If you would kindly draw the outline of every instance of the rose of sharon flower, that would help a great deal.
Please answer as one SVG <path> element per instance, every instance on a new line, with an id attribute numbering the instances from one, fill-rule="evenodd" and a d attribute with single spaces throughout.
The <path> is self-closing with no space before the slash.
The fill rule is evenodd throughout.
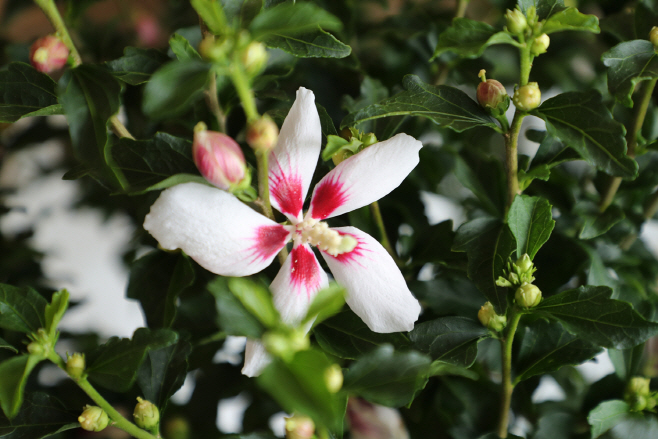
<path id="1" fill-rule="evenodd" d="M 280 225 L 253 210 L 225 191 L 195 183 L 182 184 L 165 190 L 156 201 L 145 219 L 144 228 L 152 234 L 165 250 L 182 249 L 203 267 L 214 273 L 225 276 L 247 276 L 258 272 L 267 267 L 282 248 L 291 240 L 294 244 L 291 252 L 270 286 L 274 303 L 285 323 L 298 324 L 305 315 L 317 291 L 328 284 L 328 280 L 310 246 L 318 247 L 336 281 L 346 289 L 346 302 L 371 330 L 383 333 L 411 330 L 420 313 L 420 305 L 410 292 L 400 271 L 389 254 L 374 238 L 354 227 L 329 228 L 324 220 L 366 206 L 395 189 L 419 162 L 418 152 L 423 144 L 406 134 L 399 134 L 386 141 L 375 144 L 342 162 L 326 175 L 315 187 L 308 212 L 303 217 L 302 209 L 321 149 L 321 126 L 312 91 L 300 87 L 296 100 L 284 122 L 276 146 L 271 150 L 269 158 L 270 203 L 290 220 L 291 225 Z M 249 376 L 258 375 L 270 360 L 261 343 L 251 340 L 247 344 L 243 373 Z"/>

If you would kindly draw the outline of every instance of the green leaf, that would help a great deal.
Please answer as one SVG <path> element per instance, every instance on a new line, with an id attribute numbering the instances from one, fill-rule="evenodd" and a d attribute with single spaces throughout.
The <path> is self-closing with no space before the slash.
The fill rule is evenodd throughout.
<path id="1" fill-rule="evenodd" d="M 641 343 L 634 347 L 620 350 L 614 349 L 608 349 L 608 355 L 615 369 L 615 372 L 622 381 L 626 382 L 639 373 L 642 363 L 645 344 Z"/>
<path id="2" fill-rule="evenodd" d="M 561 140 L 566 144 L 573 148 L 587 161 L 601 170 L 611 175 L 632 179 L 637 175 L 638 165 L 634 160 L 626 155 L 626 144 L 624 136 L 625 131 L 623 125 L 613 119 L 610 113 L 602 103 L 600 94 L 596 91 L 587 92 L 569 92 L 561 94 L 547 100 L 538 108 L 531 113 L 545 120 L 549 134 Z"/>
<path id="3" fill-rule="evenodd" d="M 370 330 L 360 318 L 350 310 L 346 310 L 328 319 L 313 329 L 314 336 L 321 348 L 328 353 L 337 357 L 349 359 L 354 359 L 377 348 L 381 344 L 387 343 L 393 345 L 397 349 L 407 348 L 410 344 L 406 336 L 401 333 L 376 333 Z"/>
<path id="4" fill-rule="evenodd" d="M 272 34 L 263 40 L 268 47 L 280 49 L 297 57 L 308 58 L 314 58 L 318 57 L 325 58 L 343 58 L 349 56 L 351 52 L 351 47 L 343 43 L 327 32 L 321 29 L 298 35 L 284 35 Z"/>
<path id="5" fill-rule="evenodd" d="M 145 316 L 148 327 L 152 329 L 161 328 L 169 328 L 173 325 L 176 314 L 176 303 L 179 295 L 194 282 L 195 274 L 191 260 L 182 253 L 172 254 L 160 251 L 156 251 L 147 254 L 133 263 L 130 270 L 130 275 L 126 294 L 128 298 L 139 300 Z"/>
<path id="6" fill-rule="evenodd" d="M 283 3 L 263 11 L 254 18 L 249 27 L 249 29 L 255 39 L 263 39 L 272 35 L 279 36 L 293 36 L 317 30 L 318 26 L 327 30 L 340 30 L 342 27 L 342 22 L 332 14 L 313 4 L 304 2 L 305 3 Z"/>
<path id="7" fill-rule="evenodd" d="M 586 341 L 568 333 L 559 323 L 542 320 L 538 320 L 519 331 L 520 347 L 515 366 L 516 374 L 515 382 L 519 382 L 536 375 L 541 375 L 553 372 L 567 365 L 578 365 L 592 358 L 601 352 L 600 348 Z"/>
<path id="8" fill-rule="evenodd" d="M 257 283 L 249 279 L 236 277 L 228 279 L 228 288 L 249 312 L 253 315 L 267 328 L 274 328 L 279 324 L 280 320 L 279 313 L 274 306 L 271 294 L 263 284 Z"/>
<path id="9" fill-rule="evenodd" d="M 468 258 L 468 276 L 485 296 L 494 306 L 497 313 L 504 314 L 507 307 L 507 288 L 497 286 L 495 281 L 501 276 L 511 254 L 516 248 L 515 240 L 507 225 L 494 218 L 478 218 L 461 225 L 457 231 L 453 245 L 453 251 L 466 251 Z"/>
<path id="10" fill-rule="evenodd" d="M 176 61 L 166 64 L 154 73 L 144 89 L 143 110 L 146 115 L 155 119 L 160 119 L 177 116 L 187 110 L 195 101 L 201 97 L 207 81 L 210 69 L 210 65 L 204 62 L 196 60 Z"/>
<path id="11" fill-rule="evenodd" d="M 27 333 L 35 332 L 39 329 L 45 327 L 45 310 L 48 303 L 43 297 L 34 290 L 28 287 L 16 287 L 4 284 L 0 284 L 0 328 Z"/>
<path id="12" fill-rule="evenodd" d="M 537 252 L 548 240 L 556 222 L 552 218 L 552 207 L 547 200 L 539 197 L 532 197 L 524 195 L 517 195 L 514 200 L 510 208 L 508 215 L 508 225 L 516 240 L 517 250 L 517 258 L 519 258 L 527 253 L 532 261 Z"/>
<path id="13" fill-rule="evenodd" d="M 629 415 L 629 407 L 626 402 L 619 400 L 610 400 L 601 403 L 588 414 L 588 422 L 591 426 L 591 437 L 594 439 L 599 437 L 616 425 Z"/>
<path id="14" fill-rule="evenodd" d="M 202 58 L 198 52 L 190 43 L 187 39 L 178 33 L 174 33 L 170 39 L 169 42 L 170 47 L 177 59 L 180 61 L 201 60 Z"/>
<path id="15" fill-rule="evenodd" d="M 188 358 L 192 351 L 192 345 L 188 342 L 180 339 L 176 342 L 162 348 L 149 350 L 144 361 L 140 367 L 137 376 L 137 383 L 141 390 L 145 399 L 152 402 L 158 406 L 161 412 L 165 409 L 169 399 L 184 383 L 188 368 Z"/>
<path id="16" fill-rule="evenodd" d="M 333 282 L 328 286 L 321 289 L 317 294 L 311 303 L 306 315 L 302 321 L 301 326 L 311 323 L 315 326 L 339 312 L 345 303 L 345 289 L 337 284 Z"/>
<path id="17" fill-rule="evenodd" d="M 117 167 L 121 169 L 124 175 L 134 190 L 143 190 L 151 187 L 170 177 L 181 174 L 193 174 L 198 172 L 192 158 L 192 143 L 188 140 L 173 136 L 169 134 L 158 132 L 151 140 L 137 140 L 122 138 L 115 142 L 112 148 L 112 154 Z"/>
<path id="18" fill-rule="evenodd" d="M 417 393 L 424 388 L 427 383 L 431 360 L 426 356 L 414 351 L 396 352 L 391 345 L 382 345 L 375 350 L 357 359 L 345 373 L 344 389 L 348 392 L 361 396 L 372 402 L 392 407 L 398 407 L 410 404 Z"/>
<path id="19" fill-rule="evenodd" d="M 543 300 L 534 310 L 542 311 L 559 320 L 567 330 L 600 346 L 619 349 L 633 347 L 643 342 L 652 336 L 658 334 L 658 324 L 645 320 L 629 303 L 611 299 L 612 289 L 602 286 L 585 286 L 577 289 L 567 290 Z"/>
<path id="20" fill-rule="evenodd" d="M 61 109 L 58 104 L 57 96 L 55 92 L 56 83 L 47 75 L 39 72 L 25 63 L 14 62 L 9 64 L 6 70 L 0 71 L 0 122 L 12 123 L 23 117 L 38 115 L 59 114 Z"/>
<path id="21" fill-rule="evenodd" d="M 16 353 L 18 353 L 18 350 L 13 346 L 4 340 L 5 339 L 0 338 L 0 349 L 7 349 L 12 351 Z"/>
<path id="22" fill-rule="evenodd" d="M 550 169 L 559 164 L 568 161 L 581 159 L 580 155 L 574 150 L 568 147 L 557 139 L 544 132 L 542 134 L 538 139 L 532 139 L 528 136 L 530 140 L 540 143 L 540 145 L 534 157 L 533 156 L 531 167 L 528 172 L 530 172 L 535 168 L 542 166 L 544 166 Z"/>
<path id="23" fill-rule="evenodd" d="M 132 47 L 126 47 L 124 50 L 124 56 L 112 61 L 106 62 L 105 65 L 114 76 L 122 81 L 132 85 L 138 85 L 147 82 L 153 73 L 164 63 L 169 61 L 169 57 L 157 50 L 153 49 L 144 49 Z"/>
<path id="24" fill-rule="evenodd" d="M 574 209 L 574 213 L 584 221 L 583 227 L 579 235 L 579 239 L 592 239 L 605 233 L 618 223 L 624 219 L 625 215 L 622 209 L 616 205 L 611 205 L 602 213 L 596 204 L 588 202 L 579 202 Z"/>
<path id="25" fill-rule="evenodd" d="M 108 145 L 107 123 L 109 118 L 119 111 L 121 86 L 118 81 L 105 69 L 99 66 L 84 64 L 66 72 L 58 84 L 58 95 L 67 117 L 74 153 L 79 160 L 93 169 L 95 174 L 104 176 L 107 172 L 106 166 L 112 167 L 112 159 Z"/>
<path id="26" fill-rule="evenodd" d="M 658 77 L 658 58 L 654 50 L 652 43 L 646 40 L 632 40 L 634 41 L 623 42 L 615 46 L 602 55 L 602 61 L 607 68 L 607 75 L 608 89 L 611 95 L 613 95 L 617 101 L 628 107 L 633 107 L 632 95 L 637 83 Z"/>
<path id="27" fill-rule="evenodd" d="M 31 372 L 34 368 L 43 358 L 31 355 L 19 355 L 11 358 L 0 363 L 0 395 L 0 405 L 6 417 L 10 419 L 14 418 L 18 413 L 21 407 L 23 400 L 25 386 L 28 378 Z"/>
<path id="28" fill-rule="evenodd" d="M 437 360 L 459 366 L 470 367 L 474 362 L 477 356 L 477 345 L 481 339 L 489 337 L 489 331 L 477 321 L 463 317 L 443 317 L 438 319 L 417 324 L 411 332 L 410 337 L 414 347 L 420 351 L 429 354 L 432 360 Z"/>
<path id="29" fill-rule="evenodd" d="M 472 191 L 487 212 L 495 216 L 502 215 L 504 203 L 504 198 L 502 198 L 499 190 L 500 186 L 496 184 L 499 180 L 497 177 L 503 175 L 502 165 L 498 159 L 492 158 L 491 159 L 482 157 L 481 160 L 475 160 L 473 164 L 469 163 L 460 154 L 454 154 L 454 173 L 459 182 L 467 188 Z"/>
<path id="30" fill-rule="evenodd" d="M 335 135 L 328 135 L 327 138 L 327 142 L 325 147 L 322 152 L 322 159 L 326 161 L 330 160 L 335 154 L 343 150 L 348 151 L 353 154 L 356 154 L 361 149 L 363 144 L 360 140 L 353 138 L 349 141 L 339 136 Z"/>
<path id="31" fill-rule="evenodd" d="M 325 372 L 332 364 L 323 353 L 314 350 L 298 351 L 290 363 L 286 363 L 276 358 L 263 372 L 257 379 L 259 385 L 265 389 L 281 406 L 284 410 L 290 413 L 295 412 L 309 416 L 317 423 L 328 427 L 335 431 L 342 430 L 342 420 L 344 416 L 344 397 L 329 392 L 325 383 Z"/>
<path id="32" fill-rule="evenodd" d="M 69 301 L 69 294 L 67 290 L 63 289 L 53 294 L 50 304 L 46 305 L 44 315 L 45 313 L 45 328 L 44 328 L 49 335 L 51 340 L 55 340 L 55 336 L 57 329 L 57 327 L 68 307 Z"/>
<path id="33" fill-rule="evenodd" d="M 207 284 L 207 289 L 212 293 L 216 301 L 216 307 L 218 314 L 218 323 L 222 330 L 229 335 L 245 336 L 256 339 L 261 337 L 265 329 L 258 319 L 251 314 L 228 288 L 227 282 L 227 278 L 218 277 Z"/>
<path id="34" fill-rule="evenodd" d="M 227 30 L 227 21 L 223 10 L 221 4 L 218 0 L 192 0 L 189 2 L 206 24 L 213 34 L 218 35 L 224 35 Z"/>
<path id="35" fill-rule="evenodd" d="M 598 18 L 593 15 L 588 15 L 580 13 L 577 9 L 573 7 L 568 8 L 556 13 L 546 20 L 541 29 L 543 33 L 549 34 L 551 33 L 570 30 L 581 31 L 586 31 L 595 33 L 599 33 L 600 29 L 598 23 Z"/>
<path id="36" fill-rule="evenodd" d="M 162 329 L 152 331 L 146 328 L 139 328 L 134 333 L 132 339 L 113 337 L 107 342 L 86 354 L 87 367 L 86 371 L 90 380 L 99 385 L 113 391 L 120 392 L 128 391 L 135 381 L 138 370 L 150 350 L 156 350 L 177 343 L 178 335 L 173 331 Z"/>
<path id="37" fill-rule="evenodd" d="M 523 12 L 527 15 L 528 10 L 531 6 L 535 6 L 537 14 L 538 20 L 543 20 L 565 9 L 564 0 L 518 0 L 518 4 Z"/>
<path id="38" fill-rule="evenodd" d="M 406 75 L 403 81 L 404 91 L 392 97 L 347 115 L 341 123 L 341 128 L 352 126 L 367 121 L 384 117 L 405 115 L 426 117 L 435 123 L 452 129 L 459 132 L 482 125 L 496 130 L 498 127 L 492 118 L 474 101 L 459 89 L 445 85 L 435 86 L 423 82 L 415 75 Z"/>
<path id="39" fill-rule="evenodd" d="M 38 392 L 39 393 L 26 393 L 21 409 L 11 423 L 0 415 L 0 436 L 4 439 L 42 439 L 73 428 L 80 428 L 77 418 L 81 411 L 71 412 L 67 411 L 63 404 L 54 397 L 47 394 Z"/>
<path id="40" fill-rule="evenodd" d="M 438 43 L 433 54 L 432 60 L 444 53 L 450 51 L 454 52 L 459 56 L 463 58 L 475 58 L 481 56 L 487 47 L 497 44 L 510 44 L 520 48 L 520 44 L 507 32 L 498 31 L 493 27 L 488 24 L 478 21 L 465 18 L 454 18 L 452 25 L 440 34 Z"/>

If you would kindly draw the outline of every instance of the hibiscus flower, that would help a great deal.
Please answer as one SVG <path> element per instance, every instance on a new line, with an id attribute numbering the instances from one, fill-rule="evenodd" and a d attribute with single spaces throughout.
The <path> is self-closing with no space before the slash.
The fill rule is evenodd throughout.
<path id="1" fill-rule="evenodd" d="M 423 144 L 406 134 L 399 134 L 386 141 L 374 144 L 342 162 L 326 175 L 314 188 L 308 212 L 303 217 L 302 209 L 321 150 L 321 126 L 312 91 L 300 87 L 295 101 L 282 126 L 278 141 L 269 156 L 270 204 L 288 218 L 290 224 L 279 224 L 256 212 L 228 192 L 196 183 L 186 183 L 165 190 L 154 203 L 145 219 L 144 228 L 152 234 L 164 249 L 172 250 L 180 248 L 207 270 L 222 276 L 247 276 L 265 269 L 289 241 L 293 241 L 292 250 L 270 286 L 274 303 L 285 323 L 298 324 L 305 315 L 317 291 L 328 284 L 328 278 L 310 246 L 317 246 L 337 282 L 345 288 L 347 304 L 373 331 L 383 333 L 411 330 L 420 313 L 420 305 L 410 292 L 400 271 L 392 258 L 376 239 L 354 227 L 330 228 L 324 220 L 349 212 L 372 203 L 395 189 L 419 162 L 418 152 Z M 243 373 L 249 376 L 258 375 L 270 360 L 261 343 L 249 339 L 247 344 Z"/>

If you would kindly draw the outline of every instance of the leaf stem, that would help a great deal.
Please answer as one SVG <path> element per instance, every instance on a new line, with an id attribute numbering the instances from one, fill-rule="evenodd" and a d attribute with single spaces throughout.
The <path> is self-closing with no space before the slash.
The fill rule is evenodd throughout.
<path id="1" fill-rule="evenodd" d="M 240 58 L 236 55 L 233 58 L 233 63 L 230 69 L 230 75 L 239 97 L 243 107 L 248 123 L 253 121 L 259 118 L 259 114 L 257 110 L 254 97 L 253 92 L 250 86 Z"/>
<path id="2" fill-rule="evenodd" d="M 639 98 L 630 128 L 627 132 L 626 138 L 627 146 L 627 155 L 632 158 L 635 156 L 637 144 L 637 137 L 644 123 L 648 107 L 651 101 L 652 96 L 658 77 L 644 83 L 640 92 Z M 604 212 L 612 202 L 617 192 L 622 181 L 622 177 L 613 177 L 601 199 L 599 207 L 600 212 Z"/>
<path id="3" fill-rule="evenodd" d="M 514 387 L 511 378 L 512 348 L 513 341 L 522 313 L 513 308 L 511 312 L 509 323 L 507 327 L 506 335 L 500 339 L 502 359 L 502 383 L 498 432 L 499 438 L 506 438 L 508 429 L 509 419 L 509 414 L 511 403 L 511 399 Z"/>
<path id="4" fill-rule="evenodd" d="M 506 158 L 507 186 L 508 189 L 507 196 L 506 214 L 509 209 L 516 195 L 520 193 L 518 178 L 518 138 L 522 122 L 526 114 L 516 109 L 510 128 L 504 135 Z"/>
<path id="5" fill-rule="evenodd" d="M 123 416 L 110 404 L 98 392 L 88 381 L 84 376 L 77 379 L 71 377 L 73 380 L 96 404 L 106 412 L 112 421 L 112 425 L 125 431 L 134 437 L 140 439 L 158 439 L 158 436 L 153 435 L 137 426 L 128 420 Z M 68 374 L 65 363 L 61 357 L 55 352 L 51 351 L 47 358 Z"/>
<path id="6" fill-rule="evenodd" d="M 218 99 L 217 84 L 217 76 L 215 72 L 211 72 L 211 75 L 208 87 L 205 93 L 206 99 L 206 103 L 208 107 L 213 114 L 217 121 L 219 129 L 222 133 L 226 133 L 226 116 L 223 111 L 220 104 Z"/>
<path id="7" fill-rule="evenodd" d="M 54 0 L 34 0 L 37 5 L 42 9 L 55 29 L 59 37 L 69 50 L 74 68 L 83 63 L 81 57 L 71 38 L 67 28 L 58 10 Z"/>
<path id="8" fill-rule="evenodd" d="M 389 240 L 386 231 L 383 219 L 379 205 L 378 201 L 374 201 L 374 202 L 370 204 L 370 210 L 377 227 L 380 234 L 380 242 L 387 251 L 395 261 L 395 262 L 399 264 L 398 257 Z"/>

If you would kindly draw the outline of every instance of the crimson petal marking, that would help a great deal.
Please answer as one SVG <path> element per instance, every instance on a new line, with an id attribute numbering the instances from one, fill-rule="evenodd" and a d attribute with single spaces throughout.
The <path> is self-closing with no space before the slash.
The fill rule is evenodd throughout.
<path id="1" fill-rule="evenodd" d="M 259 262 L 267 260 L 274 257 L 286 244 L 290 240 L 291 232 L 287 230 L 284 226 L 277 224 L 273 225 L 261 226 L 256 229 L 254 239 L 253 237 L 254 244 L 250 249 L 254 262 L 258 261 Z"/>
<path id="2" fill-rule="evenodd" d="M 314 190 L 310 209 L 312 218 L 322 220 L 326 218 L 337 209 L 348 201 L 349 195 L 346 187 L 340 180 L 340 174 L 333 174 L 330 178 L 326 178 L 321 181 L 316 186 Z"/>
<path id="3" fill-rule="evenodd" d="M 271 153 L 270 158 L 272 164 L 269 170 L 269 178 L 271 201 L 275 208 L 290 218 L 298 219 L 300 218 L 303 205 L 302 184 L 301 178 L 296 174 L 289 171 L 284 171 L 280 163 L 275 155 Z"/>
<path id="4" fill-rule="evenodd" d="M 410 292 L 399 269 L 389 254 L 374 238 L 354 227 L 343 227 L 332 229 L 342 234 L 348 234 L 357 239 L 358 244 L 354 250 L 334 257 L 324 252 L 321 252 L 337 282 L 347 289 L 346 302 L 355 313 L 360 316 L 372 331 L 383 333 L 405 331 L 411 331 L 420 313 L 420 305 Z"/>

